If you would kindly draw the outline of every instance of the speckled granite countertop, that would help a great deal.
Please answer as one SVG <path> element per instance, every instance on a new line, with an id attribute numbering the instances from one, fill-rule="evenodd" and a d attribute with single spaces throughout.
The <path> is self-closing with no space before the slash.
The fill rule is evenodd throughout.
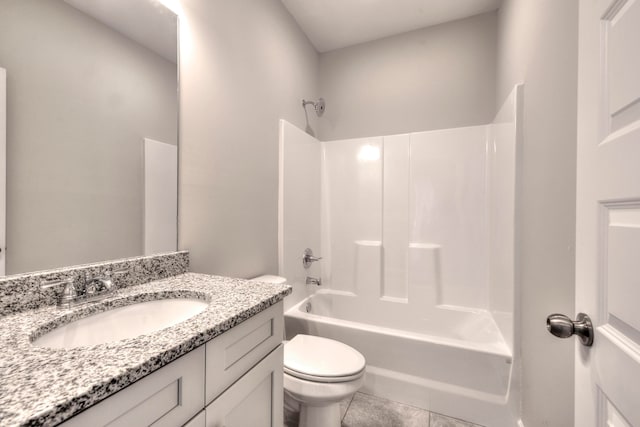
<path id="1" fill-rule="evenodd" d="M 55 425 L 96 403 L 208 341 L 243 321 L 283 299 L 292 289 L 287 285 L 257 283 L 244 280 L 190 273 L 122 289 L 107 299 L 91 305 L 63 311 L 51 306 L 0 318 L 0 426 L 33 425 Z M 208 300 L 210 304 L 203 312 L 179 324 L 147 335 L 106 344 L 68 349 L 39 348 L 32 345 L 31 340 L 56 325 L 113 307 L 127 304 L 121 301 L 141 301 L 158 299 L 158 296 L 174 298 L 188 297 Z"/>

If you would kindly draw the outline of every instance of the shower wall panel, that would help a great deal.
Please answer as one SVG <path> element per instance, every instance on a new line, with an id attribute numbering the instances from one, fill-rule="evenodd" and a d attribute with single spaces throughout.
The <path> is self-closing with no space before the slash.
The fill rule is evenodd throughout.
<path id="1" fill-rule="evenodd" d="M 380 251 L 382 236 L 382 137 L 377 137 L 327 142 L 323 143 L 324 151 L 324 165 L 323 169 L 325 188 L 323 189 L 326 214 L 323 218 L 323 234 L 328 236 L 328 245 L 322 248 L 323 256 L 329 258 L 330 274 L 327 270 L 327 264 L 323 265 L 323 279 L 326 285 L 335 290 L 356 293 L 357 281 L 356 272 L 365 267 L 379 275 L 382 266 L 369 264 L 373 260 L 368 256 L 360 256 L 359 242 L 366 242 L 371 247 L 376 241 Z M 369 284 L 379 289 L 379 285 Z M 359 258 L 361 265 L 357 265 Z"/>
<path id="2" fill-rule="evenodd" d="M 515 303 L 514 296 L 516 277 L 515 271 L 516 265 L 515 249 L 516 189 L 517 153 L 521 122 L 518 115 L 521 114 L 522 86 L 518 85 L 514 89 L 501 108 L 491 126 L 491 134 L 489 139 L 488 162 L 489 178 L 488 182 L 489 200 L 488 206 L 489 222 L 489 258 L 490 278 L 489 287 L 490 309 L 507 343 L 513 351 L 513 315 Z"/>
<path id="3" fill-rule="evenodd" d="M 325 142 L 323 164 L 323 254 L 327 261 L 323 267 L 324 284 L 333 289 L 366 298 L 376 298 L 390 302 L 489 309 L 489 289 L 486 154 L 488 125 L 381 137 Z"/>
<path id="4" fill-rule="evenodd" d="M 383 179 L 383 279 L 380 297 L 407 303 L 408 293 L 408 270 L 409 218 L 408 214 L 409 206 L 409 159 L 411 134 L 384 136 Z"/>
<path id="5" fill-rule="evenodd" d="M 410 173 L 409 234 L 410 242 L 416 244 L 434 244 L 440 246 L 439 252 L 438 305 L 446 305 L 479 308 L 488 308 L 488 243 L 486 201 L 486 138 L 487 126 L 469 127 L 417 133 L 411 135 Z"/>
<path id="6" fill-rule="evenodd" d="M 312 248 L 317 255 L 320 251 L 320 183 L 321 147 L 318 140 L 284 120 L 280 120 L 279 215 L 279 255 L 279 274 L 287 278 L 289 283 L 293 286 L 293 294 L 285 300 L 285 308 L 291 307 L 312 293 L 314 289 L 305 286 L 306 276 L 320 277 L 320 267 L 315 263 L 308 269 L 304 269 L 302 263 L 302 254 L 306 247 Z"/>

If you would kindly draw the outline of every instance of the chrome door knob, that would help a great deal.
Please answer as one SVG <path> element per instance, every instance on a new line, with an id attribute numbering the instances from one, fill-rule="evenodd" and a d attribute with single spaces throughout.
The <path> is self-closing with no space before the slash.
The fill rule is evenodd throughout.
<path id="1" fill-rule="evenodd" d="M 590 346 L 593 344 L 594 334 L 593 326 L 590 317 L 583 313 L 579 313 L 575 322 L 565 315 L 561 314 L 552 314 L 547 317 L 547 330 L 556 337 L 563 338 L 567 338 L 575 335 L 580 339 L 582 344 L 586 346 Z"/>

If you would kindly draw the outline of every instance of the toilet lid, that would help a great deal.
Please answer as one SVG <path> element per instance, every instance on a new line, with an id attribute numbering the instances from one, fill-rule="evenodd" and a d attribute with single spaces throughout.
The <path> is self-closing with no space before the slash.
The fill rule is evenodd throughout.
<path id="1" fill-rule="evenodd" d="M 318 376 L 320 380 L 334 378 L 352 377 L 362 372 L 366 362 L 364 356 L 350 346 L 337 341 L 321 337 L 299 334 L 284 345 L 284 367 L 287 372 L 295 376 L 311 380 Z"/>

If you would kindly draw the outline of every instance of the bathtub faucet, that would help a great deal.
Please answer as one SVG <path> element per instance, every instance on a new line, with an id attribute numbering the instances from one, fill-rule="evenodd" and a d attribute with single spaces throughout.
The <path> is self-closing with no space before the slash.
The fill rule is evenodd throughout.
<path id="1" fill-rule="evenodd" d="M 307 247 L 303 253 L 303 257 L 302 260 L 304 269 L 308 269 L 312 264 L 314 262 L 320 261 L 323 257 L 315 257 L 313 253 L 312 249 L 308 248 Z"/>
<path id="2" fill-rule="evenodd" d="M 306 279 L 306 284 L 308 285 L 310 284 L 320 286 L 321 284 L 321 279 L 307 276 Z"/>

